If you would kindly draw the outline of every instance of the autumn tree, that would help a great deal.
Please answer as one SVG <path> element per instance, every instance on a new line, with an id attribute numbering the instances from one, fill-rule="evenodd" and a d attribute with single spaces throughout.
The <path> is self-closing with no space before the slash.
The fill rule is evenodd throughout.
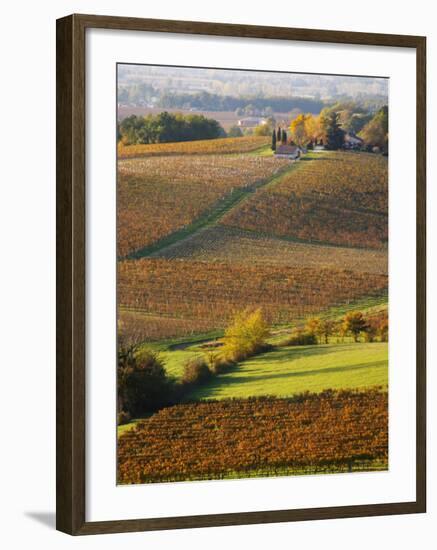
<path id="1" fill-rule="evenodd" d="M 366 328 L 364 332 L 364 338 L 365 342 L 370 342 L 368 343 L 374 342 L 378 332 L 378 328 L 376 323 L 374 323 L 370 322 Z"/>
<path id="2" fill-rule="evenodd" d="M 336 321 L 331 319 L 325 319 L 321 321 L 319 329 L 319 335 L 324 338 L 324 343 L 327 344 L 329 343 L 329 337 L 333 335 L 336 329 L 337 325 Z"/>
<path id="3" fill-rule="evenodd" d="M 241 360 L 254 354 L 263 349 L 266 344 L 266 340 L 269 335 L 269 329 L 267 324 L 263 317 L 261 309 L 254 310 L 256 311 L 245 310 L 239 313 L 235 316 L 233 321 L 225 331 L 222 351 L 224 356 L 228 359 L 235 361 Z"/>
<path id="4" fill-rule="evenodd" d="M 306 123 L 306 115 L 300 113 L 291 123 L 290 128 L 290 132 L 291 138 L 296 144 L 300 146 L 304 146 L 309 140 L 307 132 Z"/>
<path id="5" fill-rule="evenodd" d="M 322 130 L 320 124 L 320 117 L 310 114 L 305 115 L 305 131 L 307 142 L 315 142 L 322 137 Z"/>
<path id="6" fill-rule="evenodd" d="M 313 318 L 311 318 L 306 322 L 305 329 L 308 333 L 317 337 L 320 337 L 321 333 L 321 331 L 322 321 L 317 317 Z"/>
<path id="7" fill-rule="evenodd" d="M 364 335 L 366 340 L 366 341 L 373 342 L 377 338 L 382 342 L 388 341 L 388 314 L 387 310 L 384 310 L 367 319 L 368 327 Z"/>
<path id="8" fill-rule="evenodd" d="M 388 320 L 387 316 L 380 320 L 377 330 L 377 334 L 380 339 L 381 342 L 387 342 L 388 340 L 388 333 L 389 329 Z"/>
<path id="9" fill-rule="evenodd" d="M 346 314 L 343 321 L 343 327 L 345 334 L 350 333 L 353 337 L 355 342 L 358 342 L 359 335 L 363 332 L 368 328 L 368 324 L 361 311 L 353 311 Z"/>
<path id="10" fill-rule="evenodd" d="M 290 132 L 291 138 L 298 146 L 307 146 L 308 143 L 315 142 L 324 136 L 324 131 L 321 125 L 320 117 L 309 114 L 300 114 L 290 123 Z"/>
<path id="11" fill-rule="evenodd" d="M 384 105 L 364 127 L 359 134 L 359 138 L 360 136 L 368 146 L 374 146 L 378 147 L 383 151 L 387 152 L 388 148 L 388 107 Z"/>
<path id="12" fill-rule="evenodd" d="M 329 338 L 334 332 L 336 328 L 337 324 L 334 320 L 328 319 L 321 319 L 317 317 L 308 320 L 305 326 L 306 333 L 313 335 L 318 338 L 318 342 L 322 344 L 322 339 L 326 345 L 329 343 Z"/>

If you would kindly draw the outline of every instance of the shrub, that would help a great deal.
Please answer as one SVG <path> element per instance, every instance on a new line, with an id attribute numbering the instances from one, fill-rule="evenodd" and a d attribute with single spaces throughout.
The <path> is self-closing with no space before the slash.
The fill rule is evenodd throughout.
<path id="1" fill-rule="evenodd" d="M 213 368 L 212 367 L 212 372 L 217 375 L 222 374 L 229 371 L 230 370 L 235 366 L 235 363 L 223 357 L 219 357 L 215 362 Z"/>
<path id="2" fill-rule="evenodd" d="M 117 424 L 120 425 L 127 424 L 131 419 L 130 413 L 126 411 L 122 411 L 117 414 Z"/>
<path id="3" fill-rule="evenodd" d="M 145 413 L 155 411 L 169 403 L 171 392 L 171 382 L 167 377 L 163 362 L 158 354 L 148 349 L 144 349 L 140 353 L 130 356 L 129 362 L 121 361 L 119 356 L 118 377 L 118 397 L 120 410 L 125 411 L 133 417 L 141 416 Z"/>
<path id="4" fill-rule="evenodd" d="M 217 352 L 218 351 L 209 350 L 204 353 L 205 360 L 212 374 L 221 374 L 230 370 L 235 364 L 235 363 L 227 359 Z"/>
<path id="5" fill-rule="evenodd" d="M 184 364 L 184 370 L 182 380 L 183 384 L 202 384 L 206 382 L 210 379 L 212 375 L 211 371 L 203 358 L 199 357 L 194 358 L 190 359 Z"/>
<path id="6" fill-rule="evenodd" d="M 281 345 L 287 346 L 310 345 L 317 345 L 317 338 L 315 334 L 311 333 L 299 328 L 294 328 L 289 337 Z"/>

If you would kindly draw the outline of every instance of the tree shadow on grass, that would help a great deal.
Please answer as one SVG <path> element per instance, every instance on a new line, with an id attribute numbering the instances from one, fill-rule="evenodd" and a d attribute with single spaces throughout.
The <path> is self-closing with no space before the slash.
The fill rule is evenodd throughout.
<path id="1" fill-rule="evenodd" d="M 253 357 L 248 360 L 251 364 L 265 363 L 267 361 L 273 364 L 293 360 L 310 357 L 330 354 L 348 350 L 353 351 L 358 344 L 349 344 L 340 344 L 301 346 L 286 346 L 282 348 L 275 348 L 271 351 L 258 356 Z"/>
<path id="2" fill-rule="evenodd" d="M 241 384 L 249 381 L 256 381 L 284 379 L 290 379 L 315 375 L 323 375 L 337 373 L 345 373 L 373 367 L 382 367 L 387 364 L 387 360 L 381 360 L 347 366 L 338 366 L 316 369 L 309 369 L 285 373 L 253 375 L 247 376 L 236 376 L 225 378 L 224 377 L 214 385 L 218 387 L 228 386 L 236 384 Z M 213 389 L 213 384 L 208 388 Z"/>
<path id="3" fill-rule="evenodd" d="M 335 158 L 331 157 L 325 157 L 319 156 L 321 157 L 310 157 L 312 158 L 303 157 L 299 160 L 308 162 L 313 161 L 321 161 L 340 162 L 345 162 L 344 159 Z"/>
<path id="4" fill-rule="evenodd" d="M 195 399 L 200 398 L 213 397 L 216 390 L 254 382 L 281 380 L 285 381 L 309 376 L 326 375 L 338 373 L 349 373 L 372 367 L 381 368 L 387 365 L 386 359 L 341 366 L 321 367 L 316 369 L 306 368 L 289 372 L 269 373 L 257 374 L 258 367 L 269 365 L 273 371 L 283 363 L 310 357 L 324 356 L 341 351 L 356 349 L 357 344 L 300 346 L 295 349 L 288 347 L 275 350 L 250 359 L 250 372 L 248 372 L 248 363 L 240 364 L 230 373 L 216 377 L 210 383 L 196 391 L 193 396 Z"/>

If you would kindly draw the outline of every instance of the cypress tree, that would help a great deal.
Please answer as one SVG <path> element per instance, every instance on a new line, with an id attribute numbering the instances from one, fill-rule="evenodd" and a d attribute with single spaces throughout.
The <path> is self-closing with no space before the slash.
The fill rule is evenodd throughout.
<path id="1" fill-rule="evenodd" d="M 280 142 L 281 142 L 281 139 L 282 131 L 280 127 L 278 127 L 277 134 L 277 141 Z"/>
<path id="2" fill-rule="evenodd" d="M 272 138 L 271 149 L 274 151 L 276 151 L 276 141 L 277 141 L 276 137 L 276 133 L 275 129 L 273 129 L 272 134 Z"/>

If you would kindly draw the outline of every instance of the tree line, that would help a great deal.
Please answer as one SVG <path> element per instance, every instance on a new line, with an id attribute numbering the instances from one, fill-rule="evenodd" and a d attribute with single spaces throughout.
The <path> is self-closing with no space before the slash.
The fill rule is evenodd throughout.
<path id="1" fill-rule="evenodd" d="M 156 115 L 140 116 L 132 115 L 119 122 L 117 126 L 117 139 L 125 145 L 161 143 L 198 140 L 207 139 L 213 139 L 225 136 L 225 132 L 218 122 L 214 119 L 207 118 L 202 115 L 183 115 L 179 113 L 174 113 L 163 112 Z"/>
<path id="2" fill-rule="evenodd" d="M 308 113 L 299 115 L 292 120 L 290 126 L 290 136 L 293 142 L 300 146 L 310 148 L 315 144 L 323 144 L 326 149 L 335 150 L 343 147 L 347 133 L 362 139 L 364 143 L 364 148 L 378 147 L 385 154 L 388 150 L 388 106 L 383 106 L 374 114 L 362 112 L 362 109 L 358 108 L 356 113 L 350 103 L 347 107 L 340 105 L 323 109 L 318 116 Z"/>
<path id="3" fill-rule="evenodd" d="M 318 99 L 303 97 L 263 97 L 219 95 L 203 91 L 194 94 L 186 93 L 182 94 L 166 93 L 162 94 L 157 102 L 159 106 L 165 108 L 195 109 L 207 111 L 235 111 L 241 108 L 245 114 L 251 113 L 253 114 L 267 111 L 272 112 L 289 112 L 295 109 L 302 111 L 317 114 L 326 106 L 322 100 Z"/>
<path id="4" fill-rule="evenodd" d="M 365 316 L 361 311 L 350 311 L 341 319 L 322 319 L 318 317 L 309 318 L 304 326 L 294 328 L 291 333 L 281 344 L 285 346 L 296 345 L 308 345 L 327 344 L 334 338 L 343 342 L 346 336 L 352 337 L 354 343 L 362 340 L 365 342 L 373 342 L 377 341 L 384 342 L 388 342 L 388 318 L 386 310 L 377 314 Z"/>

